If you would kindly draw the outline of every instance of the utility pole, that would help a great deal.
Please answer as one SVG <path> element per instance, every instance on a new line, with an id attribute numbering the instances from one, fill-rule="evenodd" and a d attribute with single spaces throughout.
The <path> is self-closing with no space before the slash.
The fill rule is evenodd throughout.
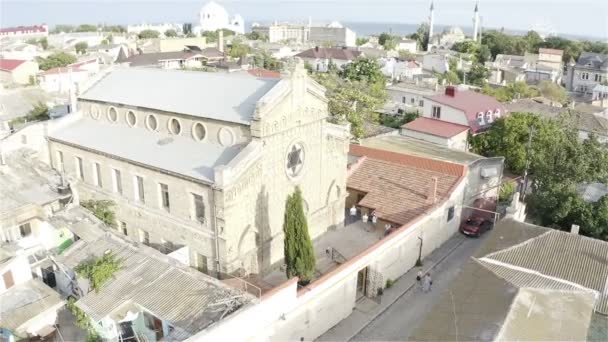
<path id="1" fill-rule="evenodd" d="M 530 126 L 529 131 L 529 137 L 527 146 L 527 150 L 526 165 L 524 173 L 523 184 L 522 194 L 521 195 L 522 201 L 525 200 L 526 194 L 528 187 L 528 174 L 530 163 L 530 155 L 532 139 L 534 132 L 534 128 Z"/>

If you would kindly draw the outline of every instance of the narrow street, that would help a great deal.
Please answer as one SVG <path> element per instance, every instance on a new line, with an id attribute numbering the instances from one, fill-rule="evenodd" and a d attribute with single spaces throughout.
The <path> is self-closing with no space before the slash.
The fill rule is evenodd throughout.
<path id="1" fill-rule="evenodd" d="M 440 297 L 441 293 L 448 288 L 452 279 L 459 273 L 462 266 L 476 251 L 478 247 L 487 236 L 485 235 L 480 238 L 467 238 L 446 257 L 435 266 L 431 273 L 433 281 L 433 287 L 431 293 L 424 293 L 418 286 L 414 286 L 393 303 L 382 313 L 370 322 L 367 326 L 350 340 L 355 341 L 405 341 Z M 403 276 L 399 281 L 408 281 Z"/>

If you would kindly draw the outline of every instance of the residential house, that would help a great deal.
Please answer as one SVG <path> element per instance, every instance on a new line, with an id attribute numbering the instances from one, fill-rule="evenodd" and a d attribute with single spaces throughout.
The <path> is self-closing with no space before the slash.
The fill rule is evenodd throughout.
<path id="1" fill-rule="evenodd" d="M 398 51 L 406 51 L 410 53 L 416 53 L 417 49 L 417 41 L 410 39 L 405 38 L 401 38 L 397 41 L 397 45 L 395 49 Z"/>
<path id="2" fill-rule="evenodd" d="M 338 69 L 359 57 L 364 57 L 362 52 L 345 48 L 323 48 L 318 46 L 304 51 L 294 56 L 301 58 L 312 66 L 313 71 L 322 72 L 327 72 L 330 65 L 333 63 Z"/>
<path id="3" fill-rule="evenodd" d="M 47 37 L 49 33 L 48 27 L 45 23 L 41 25 L 12 27 L 0 28 L 0 38 L 8 37 L 11 38 L 24 38 L 43 37 Z"/>
<path id="4" fill-rule="evenodd" d="M 464 151 L 468 151 L 468 142 L 469 126 L 448 122 L 433 118 L 424 117 L 420 117 L 410 122 L 403 125 L 400 130 L 400 134 L 406 136 L 427 141 L 445 146 L 448 148 L 460 150 Z"/>
<path id="5" fill-rule="evenodd" d="M 310 27 L 309 42 L 318 45 L 331 44 L 332 47 L 356 47 L 356 33 L 352 30 L 343 26 L 339 23 L 335 21 L 325 26 L 314 26 Z"/>
<path id="6" fill-rule="evenodd" d="M 448 86 L 443 94 L 428 96 L 424 97 L 424 105 L 423 116 L 469 127 L 471 134 L 475 134 L 480 133 L 489 128 L 495 120 L 508 114 L 507 108 L 493 97 L 469 90 L 462 90 L 453 86 Z"/>
<path id="7" fill-rule="evenodd" d="M 592 104 L 600 107 L 604 108 L 608 107 L 608 85 L 596 85 L 593 89 L 592 100 Z"/>
<path id="8" fill-rule="evenodd" d="M 564 69 L 562 59 L 564 50 L 543 48 L 539 48 L 538 54 L 531 57 L 525 57 L 528 58 L 535 59 L 535 63 L 529 65 L 525 72 L 526 74 L 526 82 L 530 84 L 537 84 L 542 81 L 552 81 L 550 82 L 561 84 Z"/>
<path id="9" fill-rule="evenodd" d="M 425 71 L 442 74 L 446 72 L 450 71 L 450 61 L 455 61 L 457 70 L 468 70 L 472 64 L 472 62 L 463 59 L 452 51 L 438 51 L 437 53 L 424 54 L 422 61 L 422 66 Z"/>
<path id="10" fill-rule="evenodd" d="M 603 54 L 588 52 L 583 52 L 576 62 L 572 61 L 568 64 L 568 68 L 566 80 L 566 89 L 569 91 L 585 95 L 590 95 L 596 85 L 601 84 L 607 80 L 608 80 L 608 54 Z"/>
<path id="11" fill-rule="evenodd" d="M 207 59 L 200 53 L 195 52 L 191 50 L 186 51 L 155 53 L 142 53 L 133 55 L 125 59 L 117 60 L 117 63 L 127 65 L 131 67 L 158 68 L 165 69 L 199 68 L 205 65 Z"/>
<path id="12" fill-rule="evenodd" d="M 198 271 L 173 261 L 171 257 L 164 255 L 149 247 L 130 243 L 116 234 L 107 233 L 88 241 L 84 239 L 79 240 L 62 254 L 54 259 L 56 269 L 57 289 L 65 296 L 71 296 L 77 300 L 75 304 L 90 318 L 94 330 L 105 340 L 136 340 L 157 341 L 161 340 L 182 341 L 212 325 L 217 325 L 225 318 L 238 314 L 241 307 L 253 304 L 256 300 L 255 296 L 228 285 Z M 81 277 L 75 271 L 77 266 L 96 257 L 101 257 L 110 253 L 121 261 L 121 268 L 99 289 L 92 289 L 89 280 Z M 238 284 L 245 284 L 241 279 Z"/>
<path id="13" fill-rule="evenodd" d="M 342 225 L 344 203 L 339 195 L 344 193 L 346 178 L 346 145 L 349 141 L 348 128 L 327 122 L 327 103 L 322 88 L 307 75 L 302 62 L 293 66 L 291 77 L 282 79 L 256 78 L 250 75 L 166 70 L 147 68 L 117 68 L 80 95 L 78 103 L 79 112 L 56 120 L 62 127 L 50 129 L 48 134 L 51 162 L 54 168 L 65 170 L 66 176 L 78 181 L 73 185 L 82 199 L 109 199 L 116 203 L 116 218 L 121 232 L 131 240 L 158 246 L 167 244 L 189 246 L 191 265 L 209 273 L 263 274 L 282 262 L 283 256 L 282 222 L 285 198 L 299 184 L 303 190 L 311 225 L 310 234 L 313 239 L 330 228 Z M 121 136 L 120 140 L 107 138 Z M 326 146 L 318 149 L 309 146 Z"/>
<path id="14" fill-rule="evenodd" d="M 47 70 L 38 75 L 38 82 L 41 88 L 48 92 L 67 94 L 73 91 L 77 94 L 88 80 L 99 72 L 99 64 L 97 58 L 87 60 L 71 64 L 65 67 L 58 67 Z"/>
<path id="15" fill-rule="evenodd" d="M 561 115 L 569 115 L 578 129 L 579 138 L 583 140 L 588 139 L 590 134 L 594 134 L 598 141 L 604 143 L 608 143 L 608 117 L 604 108 L 586 105 L 577 105 L 573 107 L 560 107 L 544 104 L 536 99 L 520 99 L 506 105 L 508 112 L 529 112 L 537 114 L 547 118 L 554 119 Z"/>
<path id="16" fill-rule="evenodd" d="M 415 76 L 422 74 L 422 64 L 414 60 L 400 61 L 395 58 L 384 58 L 379 61 L 383 68 L 381 70 L 384 75 L 394 80 L 413 80 Z"/>
<path id="17" fill-rule="evenodd" d="M 35 81 L 35 76 L 38 71 L 38 65 L 35 61 L 7 59 L 0 59 L 0 83 L 27 85 Z"/>
<path id="18" fill-rule="evenodd" d="M 38 279 L 33 278 L 28 257 L 0 245 L 0 301 L 0 328 L 0 338 L 4 341 L 12 341 L 29 340 L 33 338 L 45 338 L 55 331 L 55 325 L 57 321 L 57 311 L 66 303 L 55 291 Z"/>
<path id="19" fill-rule="evenodd" d="M 396 105 L 396 108 L 401 112 L 410 112 L 415 111 L 422 113 L 424 109 L 425 100 L 424 97 L 440 94 L 444 91 L 436 86 L 427 86 L 418 82 L 398 82 L 387 87 L 389 97 L 388 101 Z"/>
<path id="20" fill-rule="evenodd" d="M 408 339 L 420 341 L 475 340 L 572 340 L 603 340 L 606 333 L 608 306 L 608 270 L 605 259 L 608 254 L 608 243 L 579 235 L 577 229 L 567 232 L 532 225 L 509 218 L 500 222 L 490 233 L 474 257 L 470 259 L 432 307 Z"/>
<path id="21" fill-rule="evenodd" d="M 498 54 L 493 62 L 490 61 L 486 62 L 486 67 L 490 70 L 491 74 L 488 80 L 488 83 L 506 85 L 515 82 L 526 81 L 526 71 L 530 65 L 534 65 L 535 59 L 530 53 L 523 56 L 516 55 Z"/>

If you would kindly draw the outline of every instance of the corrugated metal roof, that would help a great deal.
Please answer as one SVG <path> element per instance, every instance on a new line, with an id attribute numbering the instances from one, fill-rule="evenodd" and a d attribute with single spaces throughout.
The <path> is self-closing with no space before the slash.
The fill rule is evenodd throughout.
<path id="1" fill-rule="evenodd" d="M 576 284 L 598 292 L 601 296 L 596 304 L 596 311 L 608 315 L 608 242 L 555 230 L 550 230 L 541 235 L 509 248 L 485 256 L 482 260 L 488 259 L 502 263 L 507 267 L 526 269 L 533 272 L 537 272 L 544 277 L 548 277 Z M 513 277 L 522 283 L 521 287 L 536 283 L 536 279 L 529 278 L 530 283 L 522 282 L 522 276 Z"/>
<path id="2" fill-rule="evenodd" d="M 59 294 L 39 280 L 37 279 L 32 279 L 26 282 L 16 285 L 0 295 L 0 327 L 15 331 L 24 324 L 51 309 L 55 310 L 62 306 L 64 303 Z"/>
<path id="3" fill-rule="evenodd" d="M 252 120 L 257 101 L 267 93 L 280 80 L 254 78 L 244 75 L 235 75 L 224 73 L 214 73 L 194 71 L 151 69 L 147 68 L 117 68 L 81 95 L 80 99 L 113 103 L 134 106 L 183 114 L 248 125 Z"/>
<path id="4" fill-rule="evenodd" d="M 72 246 L 60 261 L 72 268 L 92 256 L 99 256 L 109 251 L 123 260 L 123 269 L 117 272 L 114 278 L 103 285 L 99 292 L 92 291 L 80 299 L 76 304 L 95 320 L 99 320 L 121 309 L 125 303 L 134 303 L 173 325 L 191 334 L 197 333 L 220 318 L 221 312 L 209 310 L 211 305 L 225 299 L 245 294 L 228 287 L 213 278 L 191 269 L 172 265 L 167 258 L 145 246 L 138 247 L 128 244 L 117 237 L 107 235 L 92 243 L 86 243 L 81 240 Z M 252 298 L 244 297 L 243 302 L 248 302 Z"/>

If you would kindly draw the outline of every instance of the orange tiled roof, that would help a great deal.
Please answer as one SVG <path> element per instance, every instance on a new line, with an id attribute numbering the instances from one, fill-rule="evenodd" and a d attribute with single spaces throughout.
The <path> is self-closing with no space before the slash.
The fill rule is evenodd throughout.
<path id="1" fill-rule="evenodd" d="M 400 225 L 408 223 L 435 205 L 428 200 L 429 190 L 432 185 L 431 177 L 437 177 L 437 184 L 436 203 L 448 198 L 453 189 L 465 175 L 465 167 L 461 165 L 359 146 L 351 145 L 350 154 L 363 157 L 358 164 L 352 167 L 347 183 L 347 188 L 366 193 L 358 205 L 374 210 L 378 218 Z"/>

